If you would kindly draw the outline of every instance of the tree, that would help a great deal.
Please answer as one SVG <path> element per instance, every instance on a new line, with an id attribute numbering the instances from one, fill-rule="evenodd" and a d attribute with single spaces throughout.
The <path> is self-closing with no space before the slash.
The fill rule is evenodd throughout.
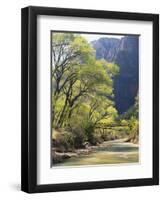
<path id="1" fill-rule="evenodd" d="M 93 50 L 84 38 L 81 37 L 76 35 L 67 33 L 68 34 L 62 33 L 54 33 L 52 36 L 52 98 L 54 103 L 53 104 L 53 113 L 52 117 L 53 121 L 57 122 L 57 125 L 62 125 L 62 122 L 61 122 L 66 110 L 68 102 L 72 105 L 84 92 L 82 87 L 76 97 L 70 102 L 71 96 L 72 96 L 72 92 L 78 79 L 78 73 L 80 69 L 81 66 L 86 62 L 91 62 L 91 59 Z M 57 103 L 58 100 L 62 100 L 64 102 L 63 109 L 58 112 L 57 113 L 57 109 L 54 107 L 58 104 Z M 57 118 L 58 120 L 55 119 Z"/>
<path id="2" fill-rule="evenodd" d="M 139 116 L 139 102 L 138 93 L 137 96 L 136 96 L 134 105 L 130 108 L 129 108 L 127 112 L 122 115 L 121 114 L 120 120 L 121 118 L 121 125 L 125 123 L 126 124 L 127 124 L 129 130 L 125 132 L 128 132 L 129 137 L 128 141 L 134 142 L 137 143 L 139 138 L 139 118 L 138 120 Z"/>
<path id="3" fill-rule="evenodd" d="M 113 119 L 116 112 L 114 105 L 111 99 L 113 98 L 113 79 L 114 75 L 118 73 L 118 66 L 112 63 L 109 63 L 104 60 L 96 60 L 95 53 L 93 49 L 89 43 L 81 36 L 77 34 L 65 33 L 53 33 L 52 38 L 52 108 L 53 112 L 52 117 L 52 122 L 55 128 L 64 128 L 74 126 L 74 123 L 78 123 L 81 127 L 89 125 L 92 126 L 92 135 L 94 130 L 94 129 L 98 123 L 105 119 L 112 118 Z"/>

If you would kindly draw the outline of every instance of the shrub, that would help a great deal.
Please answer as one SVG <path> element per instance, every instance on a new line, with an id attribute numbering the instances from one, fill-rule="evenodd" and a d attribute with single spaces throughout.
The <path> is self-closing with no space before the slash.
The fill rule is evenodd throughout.
<path id="1" fill-rule="evenodd" d="M 56 133 L 53 134 L 56 136 L 53 136 L 53 146 L 56 150 L 56 151 L 60 152 L 71 151 L 74 149 L 74 143 L 73 134 L 70 132 L 66 131 L 62 129 L 58 130 L 57 129 Z"/>
<path id="2" fill-rule="evenodd" d="M 85 137 L 84 132 L 82 128 L 78 126 L 76 127 L 71 128 L 71 131 L 73 135 L 74 145 L 75 148 L 82 148 L 85 146 L 83 145 L 86 140 L 86 135 Z"/>
<path id="3" fill-rule="evenodd" d="M 82 127 L 84 131 L 86 138 L 87 136 L 87 141 L 91 143 L 92 144 L 94 144 L 94 133 L 95 127 L 94 125 L 91 121 L 87 120 L 89 121 L 86 120 L 84 121 L 83 122 Z"/>

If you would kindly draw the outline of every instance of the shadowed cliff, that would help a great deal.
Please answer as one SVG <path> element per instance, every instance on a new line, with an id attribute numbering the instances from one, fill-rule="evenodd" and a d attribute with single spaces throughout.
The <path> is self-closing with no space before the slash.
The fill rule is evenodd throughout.
<path id="1" fill-rule="evenodd" d="M 91 41 L 93 46 L 96 51 L 96 57 L 99 59 L 103 58 L 107 60 L 108 61 L 113 62 L 119 65 L 120 69 L 120 73 L 114 79 L 114 85 L 115 103 L 116 107 L 120 114 L 126 111 L 130 108 L 130 107 L 134 105 L 136 94 L 137 96 L 139 81 L 139 57 L 138 59 L 139 51 L 138 53 L 139 47 L 139 37 L 137 36 L 125 36 L 120 39 L 114 38 L 101 38 L 95 41 Z"/>

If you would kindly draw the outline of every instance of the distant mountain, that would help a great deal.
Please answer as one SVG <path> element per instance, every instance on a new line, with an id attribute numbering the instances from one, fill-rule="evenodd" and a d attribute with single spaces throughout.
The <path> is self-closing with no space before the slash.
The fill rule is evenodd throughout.
<path id="1" fill-rule="evenodd" d="M 96 51 L 96 58 L 98 59 L 105 58 L 106 60 L 113 61 L 117 53 L 118 48 L 120 43 L 120 40 L 115 38 L 104 38 L 106 37 L 93 41 L 92 40 L 92 44 Z"/>
<path id="2" fill-rule="evenodd" d="M 139 78 L 138 73 L 139 75 L 139 61 L 138 57 L 139 53 L 138 50 L 139 44 L 139 40 L 138 36 L 125 36 L 120 39 L 112 38 L 106 38 L 106 37 L 98 39 L 99 40 L 91 41 L 93 46 L 96 51 L 96 57 L 99 59 L 103 58 L 110 62 L 113 62 L 119 65 L 120 69 L 120 73 L 114 79 L 114 87 L 115 101 L 116 107 L 119 112 L 119 113 L 123 113 L 127 110 L 132 106 L 134 105 L 135 99 L 136 96 L 138 92 Z"/>

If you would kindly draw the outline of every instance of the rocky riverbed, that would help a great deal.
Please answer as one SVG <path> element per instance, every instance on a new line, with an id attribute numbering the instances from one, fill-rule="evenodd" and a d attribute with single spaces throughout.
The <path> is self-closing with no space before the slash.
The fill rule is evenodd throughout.
<path id="1" fill-rule="evenodd" d="M 89 145 L 84 149 L 78 149 L 71 152 L 56 152 L 55 149 L 52 150 L 53 166 L 67 166 L 82 165 L 103 164 L 108 164 L 125 163 L 129 163 L 138 162 L 139 160 L 139 151 L 138 144 L 134 144 L 129 142 L 125 142 L 124 143 L 125 139 L 117 140 L 103 142 L 103 143 L 96 146 L 89 146 Z"/>

